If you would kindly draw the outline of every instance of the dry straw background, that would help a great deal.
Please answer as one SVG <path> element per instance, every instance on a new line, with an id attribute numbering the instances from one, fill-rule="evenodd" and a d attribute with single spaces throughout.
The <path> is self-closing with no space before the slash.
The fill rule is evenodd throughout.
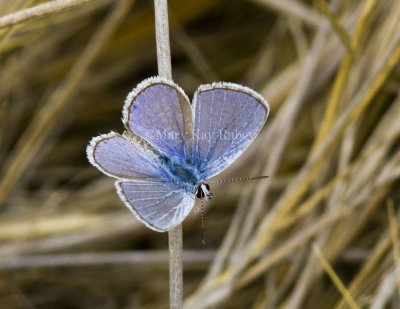
<path id="1" fill-rule="evenodd" d="M 227 171 L 218 177 L 269 175 L 269 179 L 257 182 L 213 185 L 215 199 L 206 204 L 207 245 L 202 247 L 198 206 L 184 223 L 184 295 L 186 308 L 400 308 L 399 224 L 400 126 L 400 0 L 319 0 L 315 1 L 285 0 L 170 0 L 172 62 L 174 79 L 191 96 L 199 84 L 220 80 L 242 83 L 259 91 L 271 104 L 271 116 L 253 146 Z M 112 0 L 1 0 L 0 6 L 0 78 L 0 308 L 166 308 L 168 303 L 168 266 L 167 235 L 149 231 L 130 214 L 115 193 L 112 180 L 91 167 L 85 158 L 85 146 L 92 136 L 112 130 L 122 133 L 121 108 L 126 94 L 141 80 L 157 73 L 153 1 Z"/>

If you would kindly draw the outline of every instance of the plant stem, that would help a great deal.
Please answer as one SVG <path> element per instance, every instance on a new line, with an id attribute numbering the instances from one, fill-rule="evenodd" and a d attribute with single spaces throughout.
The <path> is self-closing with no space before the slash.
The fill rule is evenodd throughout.
<path id="1" fill-rule="evenodd" d="M 39 17 L 70 8 L 92 1 L 93 0 L 57 0 L 43 3 L 35 6 L 17 11 L 1 17 L 0 20 L 0 29 L 6 27 L 21 23 L 28 20 Z"/>
<path id="2" fill-rule="evenodd" d="M 170 50 L 169 37 L 168 15 L 167 0 L 154 0 L 155 10 L 156 41 L 157 53 L 158 72 L 160 76 L 172 80 L 172 74 Z M 182 227 L 180 225 L 168 232 L 169 242 L 170 272 L 170 309 L 178 309 L 182 308 L 182 298 L 183 300 L 182 291 L 183 287 L 182 272 Z"/>
<path id="3" fill-rule="evenodd" d="M 179 225 L 172 230 L 168 232 L 169 243 L 170 273 L 170 309 L 181 309 L 183 300 L 183 290 L 182 267 L 182 227 L 183 226 Z"/>
<path id="4" fill-rule="evenodd" d="M 171 56 L 170 55 L 169 30 L 168 19 L 168 15 L 167 0 L 154 0 L 155 10 L 155 18 L 156 36 L 157 58 L 158 70 L 158 74 L 162 77 L 172 80 Z"/>

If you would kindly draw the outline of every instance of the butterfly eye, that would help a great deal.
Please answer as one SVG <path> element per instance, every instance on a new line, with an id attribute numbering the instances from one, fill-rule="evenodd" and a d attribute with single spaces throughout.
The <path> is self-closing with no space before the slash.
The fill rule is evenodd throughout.
<path id="1" fill-rule="evenodd" d="M 213 194 L 209 192 L 210 186 L 207 184 L 203 183 L 198 186 L 198 187 L 195 194 L 197 198 L 202 199 L 210 200 L 213 196 Z"/>
<path id="2" fill-rule="evenodd" d="M 201 187 L 201 185 L 199 186 L 198 187 L 195 194 L 197 198 L 202 199 L 205 197 L 205 193 L 203 191 Z"/>

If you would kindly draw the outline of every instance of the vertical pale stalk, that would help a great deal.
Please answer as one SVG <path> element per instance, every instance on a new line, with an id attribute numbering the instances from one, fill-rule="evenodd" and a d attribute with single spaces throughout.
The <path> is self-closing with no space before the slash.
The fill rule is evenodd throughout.
<path id="1" fill-rule="evenodd" d="M 157 56 L 158 72 L 160 76 L 168 79 L 172 80 L 171 56 L 170 55 L 169 31 L 168 18 L 168 13 L 167 0 L 154 0 L 155 10 L 155 16 L 156 38 Z"/>
<path id="2" fill-rule="evenodd" d="M 157 52 L 158 74 L 162 77 L 172 80 L 172 74 L 170 50 L 169 37 L 168 15 L 167 0 L 154 0 L 155 10 L 156 42 L 157 48 Z M 183 300 L 182 292 L 183 288 L 182 277 L 182 227 L 180 225 L 169 232 L 168 236 L 169 240 L 170 270 L 170 309 L 178 309 L 182 308 L 182 298 Z"/>
<path id="3" fill-rule="evenodd" d="M 182 267 L 182 226 L 178 225 L 177 227 L 170 231 L 168 235 L 169 241 L 169 254 L 170 262 L 169 260 L 170 274 L 170 309 L 181 309 L 183 301 L 183 290 Z"/>

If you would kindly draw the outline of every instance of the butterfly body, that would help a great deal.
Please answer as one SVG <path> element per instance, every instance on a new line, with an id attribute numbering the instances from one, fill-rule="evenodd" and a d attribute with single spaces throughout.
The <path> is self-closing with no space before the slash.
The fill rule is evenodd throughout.
<path id="1" fill-rule="evenodd" d="M 185 163 L 177 161 L 173 159 L 172 160 L 167 157 L 162 156 L 161 158 L 165 165 L 165 168 L 169 173 L 171 177 L 171 182 L 176 184 L 189 192 L 194 193 L 199 184 L 203 181 L 198 171 L 194 166 L 189 163 L 185 162 Z"/>
<path id="2" fill-rule="evenodd" d="M 151 229 L 158 231 L 167 231 L 180 224 L 193 208 L 195 197 L 208 200 L 212 197 L 206 180 L 220 173 L 235 160 L 251 143 L 259 132 L 266 120 L 269 110 L 268 103 L 259 94 L 244 86 L 228 83 L 218 83 L 200 86 L 196 92 L 192 104 L 180 87 L 168 80 L 158 77 L 143 80 L 127 97 L 123 110 L 123 120 L 126 130 L 123 135 L 113 132 L 93 138 L 87 148 L 87 155 L 90 162 L 106 175 L 117 178 L 115 185 L 119 196 L 136 217 Z"/>

